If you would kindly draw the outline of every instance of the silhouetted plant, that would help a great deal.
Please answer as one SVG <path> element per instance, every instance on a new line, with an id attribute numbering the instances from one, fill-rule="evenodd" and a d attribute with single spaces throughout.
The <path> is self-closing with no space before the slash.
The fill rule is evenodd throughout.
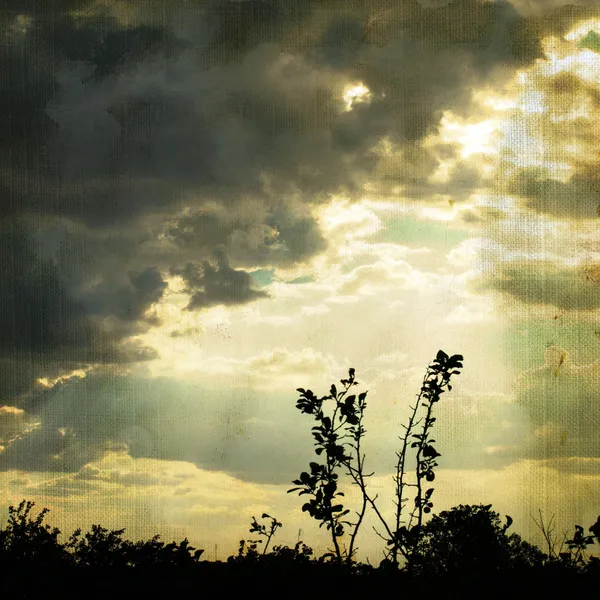
<path id="1" fill-rule="evenodd" d="M 18 507 L 10 506 L 7 526 L 0 530 L 0 559 L 3 563 L 30 564 L 37 564 L 45 566 L 55 566 L 98 567 L 105 568 L 159 566 L 183 566 L 197 564 L 203 551 L 191 547 L 187 538 L 179 543 L 174 542 L 165 545 L 156 534 L 151 540 L 134 542 L 123 539 L 124 529 L 110 531 L 98 525 L 93 525 L 90 531 L 83 536 L 80 528 L 73 532 L 66 543 L 62 544 L 57 540 L 61 530 L 43 523 L 49 509 L 45 508 L 35 517 L 31 516 L 35 502 L 23 500 Z"/>
<path id="2" fill-rule="evenodd" d="M 267 538 L 262 554 L 266 554 L 267 550 L 272 538 L 277 530 L 279 528 L 283 527 L 282 523 L 277 520 L 266 513 L 263 513 L 261 519 L 269 519 L 270 521 L 269 525 L 259 524 L 254 516 L 252 518 L 250 533 L 257 533 Z M 255 543 L 262 543 L 262 540 L 256 540 Z"/>
<path id="3" fill-rule="evenodd" d="M 569 557 L 575 564 L 582 565 L 585 563 L 588 558 L 587 551 L 587 546 L 594 544 L 594 535 L 585 535 L 583 526 L 575 525 L 575 532 L 572 539 L 566 540 L 566 544 L 569 550 L 570 555 Z"/>
<path id="4" fill-rule="evenodd" d="M 524 541 L 516 534 L 507 535 L 507 531 L 512 523 L 511 517 L 507 516 L 506 525 L 501 525 L 500 515 L 491 510 L 491 505 L 461 505 L 432 517 L 422 528 L 416 551 L 411 557 L 411 569 L 414 574 L 425 576 L 438 576 L 450 574 L 475 574 L 482 575 L 500 570 L 541 566 L 544 560 L 544 554 L 536 547 Z"/>
<path id="5" fill-rule="evenodd" d="M 567 534 L 565 531 L 560 539 L 554 533 L 556 527 L 555 518 L 553 514 L 547 522 L 544 522 L 544 518 L 541 510 L 539 510 L 539 521 L 532 516 L 534 522 L 543 535 L 548 550 L 547 555 L 550 560 L 558 560 L 563 553 L 563 549 L 567 539 Z"/>
<path id="6" fill-rule="evenodd" d="M 350 369 L 348 379 L 341 379 L 341 392 L 332 384 L 329 395 L 318 397 L 310 390 L 299 388 L 300 396 L 296 405 L 302 413 L 312 415 L 318 424 L 312 428 L 316 455 L 325 457 L 325 463 L 313 462 L 309 464 L 310 472 L 304 472 L 293 483 L 297 486 L 287 491 L 311 496 L 301 509 L 331 530 L 333 550 L 326 555 L 339 563 L 352 561 L 356 551 L 355 542 L 368 506 L 372 508 L 388 535 L 380 534 L 390 547 L 387 551 L 387 562 L 397 567 L 399 553 L 409 560 L 417 545 L 424 514 L 431 512 L 433 488 L 424 486 L 422 481 L 433 482 L 436 460 L 440 455 L 434 447 L 435 440 L 430 438 L 430 431 L 436 419 L 432 416 L 433 408 L 445 391 L 452 389 L 450 382 L 452 375 L 459 374 L 463 359 L 461 355 L 449 356 L 440 350 L 435 359 L 429 366 L 403 436 L 401 449 L 397 453 L 396 482 L 396 510 L 394 527 L 390 527 L 376 505 L 377 496 L 373 497 L 368 493 L 366 481 L 373 473 L 367 474 L 364 469 L 365 457 L 361 450 L 361 442 L 366 432 L 363 426 L 367 392 L 357 395 L 347 395 L 351 388 L 358 384 L 355 379 L 355 369 Z M 355 523 L 343 519 L 349 512 L 339 500 L 344 494 L 338 490 L 339 471 L 342 466 L 361 491 L 361 505 Z M 403 497 L 408 486 L 416 487 L 414 507 L 407 524 L 402 520 L 403 509 L 407 499 Z M 409 483 L 406 477 L 406 465 L 409 449 L 414 449 L 416 456 L 415 483 Z M 345 532 L 345 525 L 350 529 L 350 541 L 348 549 L 341 547 L 338 540 Z M 422 423 L 419 433 L 414 431 Z"/>
<path id="7" fill-rule="evenodd" d="M 274 546 L 270 556 L 277 560 L 279 562 L 291 562 L 303 564 L 307 564 L 311 562 L 313 554 L 313 549 L 300 541 L 295 544 L 293 548 L 281 545 Z"/>
<path id="8" fill-rule="evenodd" d="M 34 562 L 49 565 L 55 564 L 64 560 L 65 556 L 64 548 L 58 541 L 59 529 L 43 523 L 49 509 L 45 508 L 33 519 L 31 513 L 35 502 L 23 500 L 18 507 L 10 506 L 8 510 L 9 516 L 6 527 L 0 530 L 0 555 L 3 562 L 28 563 Z"/>
<path id="9" fill-rule="evenodd" d="M 227 562 L 231 564 L 234 563 L 257 563 L 260 557 L 260 555 L 257 550 L 258 541 L 248 541 L 241 539 L 239 545 L 237 555 L 228 557 Z"/>
<path id="10" fill-rule="evenodd" d="M 229 563 L 258 563 L 259 559 L 263 557 L 266 553 L 271 540 L 278 529 L 283 527 L 282 523 L 265 512 L 260 519 L 269 519 L 270 521 L 268 525 L 258 523 L 257 519 L 253 515 L 249 532 L 258 534 L 267 538 L 266 544 L 263 549 L 262 556 L 258 551 L 258 545 L 264 541 L 259 539 L 247 540 L 240 540 L 237 556 L 231 556 L 227 559 Z"/>
<path id="11" fill-rule="evenodd" d="M 161 541 L 159 534 L 146 541 L 131 542 L 122 538 L 124 529 L 110 531 L 98 525 L 92 525 L 91 531 L 82 536 L 81 529 L 76 530 L 70 537 L 65 547 L 70 550 L 73 564 L 82 567 L 98 567 L 105 568 L 134 567 L 138 568 L 153 567 L 183 567 L 197 564 L 204 551 L 191 546 L 186 538 L 179 543 L 174 542 L 167 544 Z"/>
<path id="12" fill-rule="evenodd" d="M 424 482 L 431 483 L 435 480 L 435 469 L 438 465 L 436 459 L 441 455 L 433 445 L 436 441 L 430 437 L 431 430 L 436 420 L 432 415 L 434 406 L 440 399 L 442 393 L 453 390 L 450 381 L 452 376 L 459 374 L 463 359 L 462 355 L 449 356 L 440 349 L 432 363 L 428 367 L 417 400 L 411 410 L 408 424 L 403 426 L 404 434 L 401 438 L 401 450 L 396 452 L 397 458 L 395 480 L 396 487 L 395 500 L 396 508 L 394 533 L 388 537 L 387 543 L 391 548 L 387 558 L 394 565 L 398 565 L 398 554 L 401 553 L 408 562 L 418 545 L 424 514 L 430 513 L 433 506 L 432 497 L 435 488 L 423 486 Z M 416 449 L 416 482 L 408 483 L 406 467 L 409 442 L 411 449 Z M 408 487 L 417 488 L 413 507 L 407 524 L 403 524 L 403 513 L 406 501 L 405 494 Z M 419 424 L 422 424 L 421 432 L 414 433 Z M 424 411 L 425 415 L 419 419 L 419 414 Z"/>
<path id="13" fill-rule="evenodd" d="M 129 565 L 133 545 L 129 542 L 121 539 L 125 529 L 111 531 L 98 525 L 92 525 L 91 530 L 83 536 L 80 528 L 74 531 L 65 545 L 71 552 L 74 564 L 83 567 L 124 567 Z"/>
<path id="14" fill-rule="evenodd" d="M 319 456 L 324 454 L 325 460 L 324 464 L 313 462 L 309 463 L 310 471 L 301 473 L 300 478 L 292 482 L 297 486 L 287 492 L 299 491 L 299 495 L 307 495 L 312 496 L 301 509 L 320 522 L 320 528 L 324 525 L 332 533 L 333 551 L 327 554 L 340 563 L 345 559 L 351 560 L 354 552 L 354 543 L 366 509 L 366 500 L 364 499 L 356 524 L 342 518 L 350 512 L 336 499 L 344 495 L 338 490 L 339 468 L 346 467 L 356 480 L 364 479 L 363 465 L 364 457 L 360 451 L 360 442 L 365 432 L 362 422 L 366 405 L 366 391 L 357 396 L 348 394 L 351 388 L 356 385 L 354 369 L 349 369 L 348 379 L 341 379 L 342 390 L 338 392 L 336 385 L 332 384 L 329 394 L 319 398 L 310 390 L 297 388 L 301 395 L 296 406 L 302 413 L 313 415 L 318 424 L 311 429 L 315 443 L 315 453 Z M 344 525 L 351 528 L 351 539 L 348 551 L 341 548 L 338 540 L 344 533 Z M 330 400 L 332 407 L 328 414 L 324 406 Z M 350 465 L 354 454 L 356 458 L 357 466 Z"/>
<path id="15" fill-rule="evenodd" d="M 160 536 L 156 535 L 150 540 L 137 542 L 131 546 L 131 563 L 137 567 L 165 566 L 170 567 L 185 567 L 194 565 L 198 563 L 204 551 L 203 549 L 197 549 L 191 546 L 187 538 L 178 543 L 174 542 L 167 544 L 159 540 Z"/>

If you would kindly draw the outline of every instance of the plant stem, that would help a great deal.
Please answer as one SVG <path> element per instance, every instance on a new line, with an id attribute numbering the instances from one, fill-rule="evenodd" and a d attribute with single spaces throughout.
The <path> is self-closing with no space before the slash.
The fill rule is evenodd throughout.
<path id="1" fill-rule="evenodd" d="M 357 480 L 356 482 L 360 487 L 362 495 L 362 504 L 360 512 L 358 514 L 358 518 L 351 536 L 351 540 L 349 548 L 348 560 L 351 561 L 354 551 L 355 541 L 366 511 L 367 503 L 366 484 L 364 480 L 364 454 L 361 458 L 361 448 L 360 444 L 363 432 L 362 431 L 362 426 L 364 414 L 364 404 L 359 405 L 360 413 L 358 425 L 356 425 L 356 444 L 355 448 L 358 468 L 357 469 Z"/>
<path id="2" fill-rule="evenodd" d="M 396 512 L 395 530 L 396 535 L 400 528 L 403 507 L 404 501 L 403 497 L 405 486 L 405 475 L 406 473 L 405 466 L 410 436 L 415 424 L 416 417 L 421 403 L 424 389 L 422 387 L 409 419 L 405 434 L 402 439 L 402 448 L 400 453 L 397 453 L 398 459 L 396 466 L 396 471 L 395 480 L 397 485 L 396 492 L 397 503 Z M 398 565 L 398 553 L 400 549 L 400 543 L 397 535 L 394 536 L 390 535 L 394 542 L 391 554 L 392 556 L 392 561 L 394 565 Z M 425 376 L 425 380 L 429 373 L 429 368 Z"/>

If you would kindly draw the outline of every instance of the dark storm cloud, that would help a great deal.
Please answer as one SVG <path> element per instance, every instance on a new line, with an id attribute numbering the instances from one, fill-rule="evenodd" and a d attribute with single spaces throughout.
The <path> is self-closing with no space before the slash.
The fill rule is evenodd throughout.
<path id="1" fill-rule="evenodd" d="M 90 2 L 19 2 L 3 7 L 0 22 L 3 42 L 0 48 L 0 165 L 0 257 L 0 393 L 3 400 L 22 394 L 39 377 L 53 378 L 64 372 L 92 363 L 135 361 L 155 355 L 155 351 L 127 341 L 128 336 L 143 330 L 144 313 L 152 302 L 160 298 L 164 285 L 159 273 L 144 264 L 140 274 L 128 278 L 127 261 L 121 261 L 122 276 L 115 275 L 112 281 L 104 277 L 108 267 L 93 271 L 92 263 L 105 263 L 99 254 L 86 263 L 81 251 L 60 256 L 61 243 L 52 232 L 54 216 L 85 220 L 101 206 L 105 210 L 111 206 L 109 194 L 94 193 L 97 188 L 107 189 L 100 181 L 106 173 L 92 181 L 77 181 L 68 170 L 59 152 L 62 133 L 59 124 L 49 117 L 48 110 L 62 86 L 60 69 L 71 60 L 98 60 L 98 72 L 110 62 L 104 54 L 94 52 L 94 45 L 106 37 L 111 44 L 111 30 L 116 36 L 119 28 L 114 19 L 100 15 L 78 28 L 67 10 L 89 8 Z M 78 160 L 81 165 L 93 165 L 96 150 L 93 146 L 77 148 Z M 69 221 L 62 220 L 63 229 L 69 230 Z M 107 124 L 99 122 L 100 130 Z"/>
<path id="2" fill-rule="evenodd" d="M 440 159 L 422 147 L 423 137 L 435 131 L 445 110 L 466 113 L 473 88 L 509 74 L 540 56 L 539 38 L 508 3 L 456 0 L 440 8 L 427 8 L 415 0 L 393 3 L 370 0 L 228 2 L 219 1 L 29 2 L 4 2 L 0 19 L 0 209 L 5 231 L 15 230 L 3 239 L 0 322 L 0 365 L 16 366 L 2 393 L 24 388 L 19 374 L 48 376 L 86 364 L 133 360 L 153 355 L 127 340 L 151 326 L 147 311 L 165 290 L 161 273 L 210 260 L 218 248 L 231 263 L 203 269 L 201 286 L 190 286 L 191 306 L 199 309 L 219 303 L 241 303 L 262 296 L 251 288 L 245 269 L 303 262 L 326 247 L 311 208 L 339 192 L 358 199 L 366 182 L 380 178 L 385 191 L 399 184 L 416 197 Z M 360 82 L 371 90 L 371 98 L 348 111 L 343 100 L 344 87 Z M 397 146 L 399 159 L 387 164 L 375 147 L 385 137 Z M 466 166 L 456 173 L 459 188 L 478 183 Z"/>
<path id="3" fill-rule="evenodd" d="M 102 285 L 80 294 L 85 305 L 87 314 L 95 316 L 109 316 L 125 322 L 135 322 L 145 318 L 145 314 L 149 306 L 160 300 L 167 285 L 163 280 L 161 275 L 155 268 L 147 268 L 142 272 L 128 272 L 129 285 L 121 287 L 112 287 L 105 281 Z"/>
<path id="4" fill-rule="evenodd" d="M 79 17 L 53 12 L 50 19 L 31 12 L 32 22 L 15 39 L 5 58 L 14 65 L 5 100 L 22 111 L 18 123 L 38 123 L 27 131 L 13 127 L 14 135 L 31 150 L 33 142 L 46 153 L 23 152 L 43 163 L 35 176 L 44 192 L 42 197 L 31 184 L 24 190 L 10 190 L 19 197 L 17 209 L 43 210 L 93 223 L 113 222 L 169 206 L 188 188 L 218 195 L 220 202 L 240 196 L 280 196 L 296 189 L 312 200 L 340 190 L 355 194 L 378 161 L 370 150 L 384 134 L 399 142 L 419 140 L 435 128 L 444 108 L 467 108 L 471 86 L 485 79 L 494 65 L 520 66 L 540 55 L 537 40 L 522 36 L 523 22 L 508 4 L 459 0 L 439 9 L 424 9 L 416 0 L 391 7 L 375 2 L 320 3 L 256 2 L 199 3 L 187 9 L 198 31 L 180 34 L 182 3 L 172 2 L 173 16 L 162 14 L 163 20 L 146 23 L 122 25 L 111 15 L 88 10 Z M 341 112 L 341 83 L 361 79 L 373 92 L 372 102 L 353 111 Z M 139 19 L 143 15 L 131 5 L 132 15 Z M 37 60 L 33 47 L 46 58 Z"/>
<path id="5" fill-rule="evenodd" d="M 90 288 L 88 278 L 69 278 L 67 270 L 63 271 L 61 262 L 43 251 L 34 224 L 27 220 L 0 219 L 0 335 L 0 391 L 5 399 L 24 393 L 37 378 L 44 377 L 54 378 L 63 373 L 89 364 L 137 361 L 155 356 L 157 351 L 132 342 L 125 343 L 128 337 L 143 330 L 145 313 L 152 303 L 160 299 L 166 285 L 157 271 L 150 268 L 140 272 L 132 272 L 118 285 L 107 277 Z"/>
<path id="6" fill-rule="evenodd" d="M 60 271 L 60 265 L 40 251 L 35 239 L 35 231 L 29 223 L 3 219 L 0 223 L 0 254 L 3 258 L 0 264 L 0 354 L 10 357 L 26 355 L 41 358 L 47 357 L 78 363 L 109 359 L 110 355 L 119 356 L 118 341 L 136 329 L 127 323 L 141 318 L 148 307 L 161 296 L 165 286 L 159 273 L 150 269 L 142 273 L 130 273 L 129 285 L 115 290 L 102 289 L 105 282 L 89 290 L 77 290 Z M 102 328 L 102 323 L 94 319 L 95 316 L 108 316 L 120 322 L 120 331 L 111 334 Z"/>
<path id="7" fill-rule="evenodd" d="M 189 263 L 184 269 L 174 270 L 174 274 L 181 275 L 187 285 L 187 289 L 191 296 L 187 309 L 190 310 L 218 305 L 229 305 L 242 304 L 255 299 L 267 297 L 267 293 L 252 288 L 253 279 L 246 271 L 231 269 L 226 258 L 222 254 L 219 258 L 217 267 L 213 267 L 210 263 L 205 261 L 201 266 Z"/>

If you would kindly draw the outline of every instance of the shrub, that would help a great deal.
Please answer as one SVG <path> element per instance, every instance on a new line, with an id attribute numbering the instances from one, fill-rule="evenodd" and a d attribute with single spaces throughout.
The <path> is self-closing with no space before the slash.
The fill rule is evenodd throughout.
<path id="1" fill-rule="evenodd" d="M 417 550 L 412 559 L 412 569 L 415 574 L 429 576 L 458 575 L 486 575 L 500 571 L 541 566 L 544 560 L 544 555 L 539 549 L 523 540 L 516 534 L 507 535 L 507 531 L 513 521 L 508 515 L 506 524 L 502 525 L 500 517 L 497 513 L 491 510 L 491 505 L 461 505 L 433 516 L 423 527 Z"/>

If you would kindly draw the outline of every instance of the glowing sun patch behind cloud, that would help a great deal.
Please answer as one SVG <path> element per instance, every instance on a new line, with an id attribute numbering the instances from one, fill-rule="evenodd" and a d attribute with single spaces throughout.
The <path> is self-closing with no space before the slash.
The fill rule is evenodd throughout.
<path id="1" fill-rule="evenodd" d="M 369 102 L 371 98 L 371 93 L 369 89 L 361 83 L 360 83 L 351 87 L 347 88 L 344 94 L 344 100 L 346 104 L 346 110 L 350 112 L 356 103 L 362 103 Z"/>
<path id="2" fill-rule="evenodd" d="M 495 140 L 499 130 L 499 122 L 494 118 L 487 119 L 476 123 L 468 123 L 456 117 L 450 113 L 446 113 L 441 121 L 441 129 L 442 127 L 441 139 L 446 142 L 460 144 L 462 148 L 461 155 L 463 158 L 467 158 L 473 154 L 481 153 L 492 154 L 496 153 Z"/>

